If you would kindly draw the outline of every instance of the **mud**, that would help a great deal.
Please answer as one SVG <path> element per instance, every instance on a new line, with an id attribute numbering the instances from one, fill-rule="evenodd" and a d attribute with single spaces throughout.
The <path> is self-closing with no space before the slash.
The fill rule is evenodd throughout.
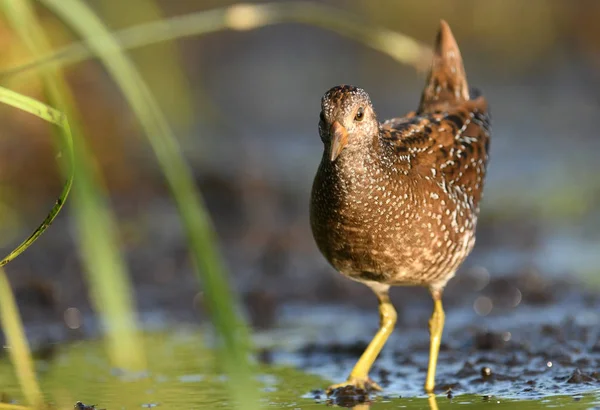
<path id="1" fill-rule="evenodd" d="M 491 280 L 482 288 L 476 286 L 477 278 L 472 275 L 465 275 L 449 288 L 446 309 L 446 325 L 438 365 L 436 393 L 452 398 L 468 395 L 509 399 L 537 399 L 558 395 L 577 395 L 600 390 L 600 298 L 573 281 L 542 279 L 529 272 Z M 297 306 L 286 309 L 276 331 L 276 338 L 289 331 L 287 345 L 280 346 L 264 334 L 260 338 L 271 364 L 290 365 L 333 382 L 343 381 L 375 332 L 378 322 L 376 306 L 371 309 L 358 308 L 351 305 L 333 306 Z M 401 290 L 394 298 L 402 314 L 395 331 L 371 371 L 371 378 L 385 390 L 376 394 L 354 389 L 338 389 L 332 397 L 327 398 L 323 389 L 327 386 L 315 386 L 315 390 L 306 396 L 344 406 L 360 404 L 377 398 L 422 397 L 428 357 L 427 321 L 430 313 L 426 293 L 413 297 L 401 298 L 407 290 Z M 472 304 L 483 295 L 493 301 L 493 309 L 483 317 Z M 517 289 L 522 297 L 517 305 L 511 297 Z"/>

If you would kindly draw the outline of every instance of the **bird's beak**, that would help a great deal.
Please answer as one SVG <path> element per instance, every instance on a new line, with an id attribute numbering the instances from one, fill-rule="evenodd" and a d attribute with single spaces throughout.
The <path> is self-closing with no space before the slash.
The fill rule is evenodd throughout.
<path id="1" fill-rule="evenodd" d="M 335 161 L 336 159 L 347 144 L 348 140 L 348 133 L 345 127 L 336 120 L 332 125 L 330 131 L 332 138 L 331 150 L 330 157 L 331 161 Z"/>

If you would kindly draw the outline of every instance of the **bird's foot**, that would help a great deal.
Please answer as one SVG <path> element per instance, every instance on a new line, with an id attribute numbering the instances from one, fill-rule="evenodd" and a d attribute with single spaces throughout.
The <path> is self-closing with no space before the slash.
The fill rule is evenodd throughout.
<path id="1" fill-rule="evenodd" d="M 382 391 L 381 387 L 369 377 L 363 378 L 357 378 L 351 377 L 346 381 L 342 383 L 332 385 L 327 388 L 326 392 L 328 396 L 340 393 L 341 392 L 346 392 L 349 390 L 361 390 L 367 393 L 374 391 Z"/>

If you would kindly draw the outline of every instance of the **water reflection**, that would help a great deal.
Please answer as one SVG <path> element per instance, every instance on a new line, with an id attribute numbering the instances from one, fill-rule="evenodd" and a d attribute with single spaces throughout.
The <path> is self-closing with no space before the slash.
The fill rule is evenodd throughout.
<path id="1" fill-rule="evenodd" d="M 354 410 L 370 410 L 371 406 L 372 403 L 367 401 L 368 402 L 363 402 L 359 404 L 354 405 L 344 406 L 345 407 L 350 407 Z M 430 394 L 428 397 L 428 401 L 429 409 L 432 410 L 439 410 L 437 402 L 437 398 L 434 394 Z M 335 403 L 339 406 L 341 404 Z"/>

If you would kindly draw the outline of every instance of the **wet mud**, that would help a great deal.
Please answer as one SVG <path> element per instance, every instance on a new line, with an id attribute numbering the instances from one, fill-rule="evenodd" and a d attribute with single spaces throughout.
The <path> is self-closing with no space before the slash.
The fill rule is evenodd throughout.
<path id="1" fill-rule="evenodd" d="M 466 395 L 525 400 L 567 395 L 575 396 L 600 390 L 600 297 L 573 281 L 544 279 L 527 272 L 491 280 L 483 287 L 476 284 L 481 280 L 475 275 L 464 275 L 449 289 L 446 307 L 446 325 L 438 364 L 436 394 L 454 398 Z M 278 338 L 289 328 L 288 343 L 280 346 L 263 334 L 263 356 L 272 364 L 290 365 L 336 383 L 345 379 L 377 328 L 378 320 L 375 304 L 371 310 L 350 305 L 302 307 L 301 305 L 286 309 L 276 332 Z M 377 398 L 424 397 L 423 386 L 427 368 L 429 344 L 427 326 L 431 305 L 426 293 L 404 299 L 405 289 L 394 295 L 401 314 L 396 329 L 372 369 L 370 377 L 383 388 L 383 392 L 377 393 L 351 388 L 338 389 L 328 398 L 325 392 L 326 385 L 318 386 L 305 396 L 343 406 L 368 402 Z M 476 301 L 482 297 L 489 298 L 492 308 L 488 311 L 478 310 Z M 519 302 L 515 304 L 515 295 L 519 295 Z"/>

